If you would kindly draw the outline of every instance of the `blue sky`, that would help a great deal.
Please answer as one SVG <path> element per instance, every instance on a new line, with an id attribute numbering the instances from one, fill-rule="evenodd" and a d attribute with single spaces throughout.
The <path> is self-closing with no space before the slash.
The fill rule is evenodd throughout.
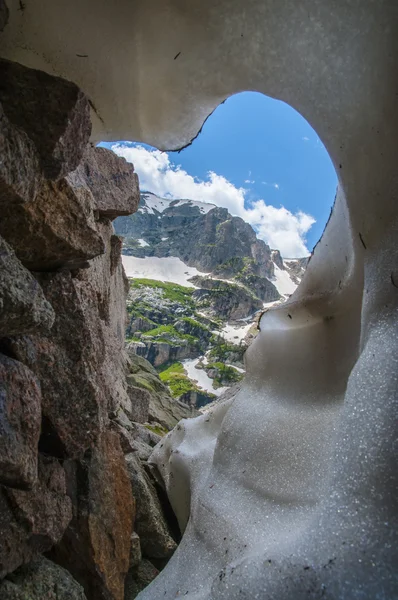
<path id="1" fill-rule="evenodd" d="M 242 217 L 254 227 L 260 237 L 287 257 L 306 255 L 313 248 L 320 236 L 328 218 L 337 187 L 337 177 L 326 150 L 315 132 L 300 114 L 286 104 L 257 93 L 246 92 L 234 96 L 218 107 L 205 123 L 201 133 L 192 145 L 178 153 L 174 152 L 164 153 L 145 145 L 125 142 L 103 144 L 133 162 L 140 178 L 141 188 L 163 196 L 207 201 L 228 208 L 232 214 Z"/>

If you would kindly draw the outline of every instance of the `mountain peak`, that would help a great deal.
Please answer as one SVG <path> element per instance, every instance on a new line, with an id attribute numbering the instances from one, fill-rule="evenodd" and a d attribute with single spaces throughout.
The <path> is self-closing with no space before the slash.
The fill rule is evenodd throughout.
<path id="1" fill-rule="evenodd" d="M 201 214 L 206 214 L 212 209 L 216 208 L 216 205 L 200 201 L 196 201 L 188 199 L 169 199 L 160 197 L 150 192 L 143 192 L 141 195 L 141 200 L 139 209 L 139 212 L 153 214 L 158 213 L 162 213 L 167 209 L 180 207 L 185 205 L 193 209 L 197 208 Z"/>

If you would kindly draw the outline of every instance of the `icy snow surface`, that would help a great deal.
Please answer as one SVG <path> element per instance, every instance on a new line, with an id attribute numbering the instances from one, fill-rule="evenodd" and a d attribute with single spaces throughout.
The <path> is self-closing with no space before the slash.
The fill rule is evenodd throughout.
<path id="1" fill-rule="evenodd" d="M 195 368 L 198 363 L 200 359 L 196 358 L 192 359 L 183 360 L 182 363 L 187 375 L 191 380 L 196 381 L 197 385 L 202 389 L 207 392 L 209 392 L 219 396 L 229 388 L 226 387 L 221 387 L 217 389 L 213 388 L 213 380 L 209 377 L 204 369 L 199 369 Z"/>
<path id="2" fill-rule="evenodd" d="M 189 267 L 177 257 L 152 257 L 138 258 L 131 256 L 122 255 L 122 261 L 127 277 L 152 279 L 167 282 L 171 282 L 188 287 L 196 287 L 188 280 L 196 275 L 205 275 L 193 267 Z"/>

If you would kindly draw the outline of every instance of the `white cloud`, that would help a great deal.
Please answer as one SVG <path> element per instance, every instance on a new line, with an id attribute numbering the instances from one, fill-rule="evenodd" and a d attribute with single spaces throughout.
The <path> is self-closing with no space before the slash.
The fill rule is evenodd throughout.
<path id="1" fill-rule="evenodd" d="M 280 188 L 279 184 L 275 183 L 273 185 L 274 188 L 279 190 L 279 186 Z"/>
<path id="2" fill-rule="evenodd" d="M 306 142 L 310 140 L 309 139 L 307 136 L 303 136 L 305 137 L 302 137 L 302 140 Z"/>
<path id="3" fill-rule="evenodd" d="M 212 203 L 218 206 L 227 208 L 232 215 L 240 217 L 253 226 L 257 232 L 259 238 L 264 240 L 272 248 L 279 249 L 284 257 L 301 257 L 309 254 L 305 241 L 305 235 L 316 221 L 313 217 L 300 211 L 295 214 L 283 207 L 277 208 L 267 204 L 262 200 L 245 203 L 245 195 L 248 191 L 243 188 L 235 186 L 224 177 L 213 172 L 209 172 L 207 180 L 203 181 L 190 175 L 179 166 L 172 163 L 167 153 L 156 150 L 148 150 L 141 146 L 126 146 L 122 144 L 114 144 L 111 149 L 120 156 L 133 163 L 139 176 L 141 189 L 150 191 L 162 197 L 177 199 L 189 199 Z M 272 184 L 278 190 L 279 184 Z"/>
<path id="4" fill-rule="evenodd" d="M 255 182 L 255 180 L 246 179 L 244 182 L 244 183 L 249 184 L 254 184 Z"/>

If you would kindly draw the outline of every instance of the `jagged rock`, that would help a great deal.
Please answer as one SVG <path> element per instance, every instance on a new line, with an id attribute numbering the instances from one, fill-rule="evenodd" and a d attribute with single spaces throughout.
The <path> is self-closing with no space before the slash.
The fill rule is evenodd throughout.
<path id="1" fill-rule="evenodd" d="M 88 145 L 82 161 L 77 170 L 78 174 L 92 192 L 95 202 L 95 206 L 101 216 L 112 220 L 121 215 L 129 215 L 137 210 L 140 197 L 138 183 L 138 177 L 134 171 L 133 165 L 109 150 L 101 147 L 94 148 Z"/>
<path id="2" fill-rule="evenodd" d="M 96 304 L 96 295 L 87 284 L 72 277 L 69 271 L 55 274 L 42 274 L 40 279 L 45 294 L 55 310 L 56 318 L 50 334 L 25 336 L 11 340 L 10 348 L 17 359 L 29 366 L 40 380 L 42 392 L 42 406 L 43 414 L 46 418 L 46 431 L 52 434 L 56 457 L 68 457 L 82 456 L 86 449 L 94 445 L 106 422 L 108 406 L 106 391 L 101 384 L 101 369 L 104 359 L 105 340 Z M 52 454 L 53 450 L 49 447 L 45 451 Z"/>
<path id="3" fill-rule="evenodd" d="M 143 555 L 148 558 L 164 559 L 170 558 L 176 548 L 176 544 L 171 535 L 155 489 L 148 476 L 145 472 L 139 459 L 132 453 L 125 456 L 127 466 L 131 482 L 134 497 L 136 501 L 136 516 L 135 529 L 139 536 L 141 541 L 141 546 Z"/>
<path id="4" fill-rule="evenodd" d="M 126 348 L 130 361 L 129 366 L 130 372 L 134 377 L 134 382 L 136 386 L 146 389 L 151 393 L 148 420 L 159 423 L 168 430 L 173 428 L 182 418 L 188 418 L 194 416 L 198 413 L 185 404 L 171 397 L 167 386 L 161 381 L 157 372 L 149 362 L 135 353 L 129 344 Z"/>
<path id="5" fill-rule="evenodd" d="M 9 15 L 9 11 L 7 6 L 5 0 L 0 0 L 0 32 L 3 30 L 6 25 L 8 21 Z"/>
<path id="6" fill-rule="evenodd" d="M 39 157 L 34 144 L 24 131 L 13 125 L 7 117 L 0 102 L 0 154 L 1 158 L 0 165 L 0 204 L 3 210 L 4 203 L 27 202 L 34 200 L 39 185 L 42 179 Z"/>
<path id="7" fill-rule="evenodd" d="M 143 559 L 137 567 L 130 570 L 127 576 L 125 584 L 125 595 L 124 600 L 134 600 L 142 589 L 148 586 L 158 574 L 159 572 L 152 564 L 149 560 Z"/>
<path id="8" fill-rule="evenodd" d="M 216 316 L 222 316 L 222 318 L 234 320 L 248 317 L 263 307 L 263 303 L 259 298 L 255 296 L 247 289 L 242 286 L 219 280 L 197 276 L 191 279 L 197 285 L 202 287 L 194 291 L 193 296 L 199 306 L 206 306 L 209 311 Z"/>
<path id="9" fill-rule="evenodd" d="M 130 568 L 138 566 L 142 559 L 141 547 L 140 543 L 140 539 L 137 533 L 133 532 L 131 536 L 130 557 L 130 562 L 129 564 Z"/>
<path id="10" fill-rule="evenodd" d="M 274 263 L 281 269 L 284 269 L 284 266 L 282 257 L 279 250 L 271 250 L 271 258 Z"/>
<path id="11" fill-rule="evenodd" d="M 0 353 L 0 396 L 1 400 L 0 421 L 0 484 L 23 489 L 29 489 L 37 480 L 37 455 L 41 424 L 41 410 L 40 406 L 41 396 L 39 382 L 32 372 L 22 364 Z"/>
<path id="12" fill-rule="evenodd" d="M 91 193 L 85 187 L 76 187 L 67 177 L 57 182 L 44 181 L 38 190 L 35 201 L 17 205 L 9 203 L 3 206 L 0 224 L 0 232 L 13 247 L 17 256 L 26 267 L 34 271 L 48 271 L 66 267 L 72 269 L 87 265 L 87 261 L 104 252 L 104 242 L 96 227 L 93 210 L 93 201 Z"/>
<path id="13" fill-rule="evenodd" d="M 2 600 L 87 600 L 83 589 L 66 570 L 42 556 L 33 562 L 21 567 L 0 583 L 0 596 Z"/>
<path id="14" fill-rule="evenodd" d="M 178 361 L 199 356 L 200 352 L 198 348 L 192 346 L 185 340 L 181 340 L 172 342 L 160 341 L 151 341 L 147 338 L 143 337 L 143 342 L 130 342 L 129 345 L 130 350 L 135 352 L 139 356 L 144 358 L 157 367 L 170 362 Z"/>
<path id="15" fill-rule="evenodd" d="M 238 217 L 234 217 L 225 209 L 201 202 L 194 202 L 187 200 L 169 200 L 159 198 L 153 194 L 145 192 L 141 194 L 139 209 L 132 217 L 121 217 L 115 221 L 115 231 L 125 237 L 125 253 L 136 257 L 151 256 L 163 257 L 168 256 L 176 256 L 188 265 L 193 266 L 203 272 L 214 272 L 215 276 L 230 278 L 244 273 L 248 269 L 260 277 L 272 277 L 274 273 L 270 249 L 264 241 L 257 239 L 256 234 L 251 226 Z M 137 244 L 136 239 L 144 239 L 148 244 L 144 247 Z"/>
<path id="16" fill-rule="evenodd" d="M 55 317 L 53 309 L 46 299 L 38 282 L 16 257 L 13 250 L 0 236 L 0 270 L 1 274 L 0 283 L 0 336 L 19 334 L 40 329 L 48 329 L 52 326 Z"/>
<path id="17" fill-rule="evenodd" d="M 65 472 L 57 460 L 39 456 L 39 475 L 38 480 L 30 491 L 22 491 L 4 487 L 0 487 L 0 578 L 13 571 L 21 565 L 29 561 L 39 553 L 47 551 L 60 540 L 72 517 L 71 500 L 66 494 L 65 477 Z"/>
<path id="18" fill-rule="evenodd" d="M 130 542 L 134 518 L 134 505 L 129 477 L 120 443 L 118 433 L 106 430 L 102 435 L 96 447 L 86 454 L 83 461 L 68 461 L 65 465 L 68 484 L 73 504 L 73 519 L 62 540 L 52 551 L 51 558 L 66 568 L 84 588 L 88 598 L 98 600 L 122 600 L 125 576 L 129 568 L 130 554 Z"/>
<path id="19" fill-rule="evenodd" d="M 89 283 L 95 291 L 101 320 L 111 329 L 120 343 L 120 349 L 123 345 L 127 319 L 126 308 L 126 297 L 128 290 L 128 282 L 121 261 L 121 241 L 119 237 L 114 235 L 112 224 L 107 221 L 99 221 L 96 226 L 104 242 L 105 252 L 91 260 L 89 269 L 80 269 L 76 275 L 79 280 Z"/>
<path id="20" fill-rule="evenodd" d="M 148 417 L 149 407 L 151 396 L 150 392 L 144 389 L 137 387 L 133 385 L 129 385 L 127 390 L 131 402 L 129 407 L 128 414 L 131 420 L 139 423 L 143 423 L 147 421 Z"/>
<path id="21" fill-rule="evenodd" d="M 52 76 L 42 71 L 28 68 L 17 63 L 0 59 L 0 101 L 3 105 L 4 112 L 11 123 L 25 132 L 35 145 L 39 154 L 41 167 L 46 177 L 53 180 L 59 179 L 75 169 L 80 162 L 91 133 L 90 108 L 88 99 L 75 84 L 64 79 Z"/>
<path id="22" fill-rule="evenodd" d="M 284 265 L 285 270 L 289 273 L 291 279 L 298 284 L 301 281 L 310 259 L 310 257 L 303 257 L 305 258 L 293 259 L 285 260 Z"/>

